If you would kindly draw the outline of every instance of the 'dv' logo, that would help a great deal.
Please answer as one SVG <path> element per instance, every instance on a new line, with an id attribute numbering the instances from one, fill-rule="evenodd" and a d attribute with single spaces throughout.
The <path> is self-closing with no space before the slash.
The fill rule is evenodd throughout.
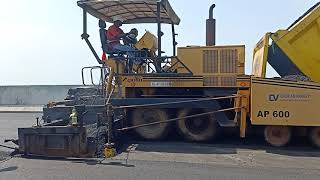
<path id="1" fill-rule="evenodd" d="M 269 101 L 278 101 L 279 97 L 279 95 L 277 95 L 271 94 L 273 95 L 269 95 Z"/>

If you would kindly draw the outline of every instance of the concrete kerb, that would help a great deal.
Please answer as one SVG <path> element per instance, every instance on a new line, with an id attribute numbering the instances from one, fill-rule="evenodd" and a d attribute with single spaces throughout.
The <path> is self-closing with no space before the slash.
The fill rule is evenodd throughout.
<path id="1" fill-rule="evenodd" d="M 41 106 L 0 106 L 0 113 L 41 113 L 43 111 L 43 107 Z"/>

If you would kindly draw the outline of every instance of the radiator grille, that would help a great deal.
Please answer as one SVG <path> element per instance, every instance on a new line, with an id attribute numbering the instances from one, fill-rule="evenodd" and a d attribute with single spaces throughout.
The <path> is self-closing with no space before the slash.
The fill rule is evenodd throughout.
<path id="1" fill-rule="evenodd" d="M 239 71 L 240 72 L 241 72 L 241 68 L 244 68 L 242 66 L 238 66 L 241 56 L 239 54 L 240 50 L 236 48 L 232 47 L 217 47 L 215 48 L 209 49 L 205 49 L 201 52 L 203 52 L 203 72 L 205 75 L 204 80 L 203 82 L 204 86 L 219 87 L 234 87 L 237 85 L 236 81 L 236 77 Z M 240 70 L 237 69 L 240 68 Z"/>
<path id="2" fill-rule="evenodd" d="M 236 86 L 236 76 L 231 76 L 229 77 L 221 77 L 221 86 Z"/>
<path id="3" fill-rule="evenodd" d="M 237 60 L 238 62 L 238 57 L 237 55 L 238 53 L 236 49 L 225 49 L 220 51 L 220 72 L 223 73 L 237 73 L 236 66 Z"/>
<path id="4" fill-rule="evenodd" d="M 231 86 L 232 87 L 236 86 L 236 76 L 206 76 L 208 77 L 204 77 L 204 86 L 222 86 L 227 87 Z"/>
<path id="5" fill-rule="evenodd" d="M 219 86 L 219 77 L 213 76 L 211 77 L 204 77 L 204 86 Z"/>
<path id="6" fill-rule="evenodd" d="M 237 73 L 238 52 L 238 50 L 236 49 L 223 49 L 221 50 L 204 50 L 203 53 L 203 73 Z"/>
<path id="7" fill-rule="evenodd" d="M 204 73 L 218 73 L 219 71 L 219 65 L 218 50 L 204 50 L 203 55 L 203 69 Z"/>

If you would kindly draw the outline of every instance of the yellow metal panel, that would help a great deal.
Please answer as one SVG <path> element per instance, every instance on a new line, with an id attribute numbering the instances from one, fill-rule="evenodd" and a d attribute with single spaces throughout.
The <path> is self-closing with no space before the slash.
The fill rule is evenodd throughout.
<path id="1" fill-rule="evenodd" d="M 204 76 L 204 86 L 217 87 L 236 87 L 236 75 L 244 75 L 245 57 L 245 48 L 242 44 L 237 46 L 216 46 L 182 47 L 178 48 L 178 58 L 192 71 L 194 75 L 199 76 Z M 188 71 L 180 64 L 172 68 L 177 70 L 178 73 L 188 73 Z M 175 64 L 175 62 L 172 63 Z"/>
<path id="2" fill-rule="evenodd" d="M 320 126 L 320 113 L 319 109 L 320 103 L 320 84 L 314 83 L 310 83 L 306 82 L 302 83 L 269 79 L 256 78 L 252 78 L 251 87 L 251 118 L 252 124 L 257 125 L 279 125 L 302 126 Z"/>
<path id="3" fill-rule="evenodd" d="M 187 47 L 182 47 L 178 48 L 178 58 L 189 68 L 190 68 L 194 75 L 216 75 L 229 74 L 227 75 L 233 74 L 242 75 L 244 74 L 245 58 L 245 46 L 241 45 L 236 46 L 209 46 Z M 178 73 L 187 73 L 187 70 L 181 66 L 177 67 Z"/>
<path id="4" fill-rule="evenodd" d="M 316 82 L 320 82 L 320 52 L 319 48 L 320 40 L 320 6 L 319 6 L 309 14 L 292 28 L 288 30 L 281 30 L 272 35 L 271 37 L 273 40 L 283 51 L 302 72 Z"/>
<path id="5" fill-rule="evenodd" d="M 120 74 L 125 72 L 125 67 L 124 63 L 118 61 L 111 58 L 107 60 L 106 64 L 108 67 L 113 69 L 116 73 L 120 73 Z"/>
<path id="6" fill-rule="evenodd" d="M 268 33 L 259 41 L 254 49 L 253 55 L 252 74 L 253 76 L 258 77 L 266 77 L 266 72 L 267 60 L 269 44 L 270 34 L 272 33 Z"/>
<path id="7" fill-rule="evenodd" d="M 202 74 L 202 50 L 198 48 L 178 48 L 177 55 L 178 53 L 178 57 L 195 75 Z M 179 64 L 178 68 L 177 66 L 178 73 L 188 73 L 188 72 L 183 66 Z"/>
<path id="8" fill-rule="evenodd" d="M 154 52 L 158 49 L 158 44 L 156 36 L 151 33 L 148 30 L 143 36 L 135 45 L 136 48 L 140 50 L 145 48 L 150 50 Z"/>
<path id="9" fill-rule="evenodd" d="M 247 100 L 248 102 L 248 98 L 249 97 L 245 96 L 241 98 L 241 109 L 240 126 L 240 136 L 241 138 L 245 138 L 246 137 L 247 119 L 248 105 Z"/>
<path id="10" fill-rule="evenodd" d="M 249 113 L 250 105 L 249 107 L 250 90 L 248 89 L 244 90 L 238 90 L 237 95 L 239 96 L 236 100 L 233 106 L 241 109 L 236 109 L 235 111 L 237 114 L 240 113 L 240 118 L 236 118 L 235 121 L 239 126 L 240 128 L 240 137 L 244 138 L 246 135 L 247 122 L 246 124 L 247 116 L 248 111 Z"/>
<path id="11" fill-rule="evenodd" d="M 251 82 L 251 76 L 237 76 L 237 87 L 244 88 L 250 88 Z"/>

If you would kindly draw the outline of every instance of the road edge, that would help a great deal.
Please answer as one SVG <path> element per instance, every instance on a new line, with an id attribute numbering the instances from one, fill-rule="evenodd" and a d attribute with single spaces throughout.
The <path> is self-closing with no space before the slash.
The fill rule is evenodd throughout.
<path id="1" fill-rule="evenodd" d="M 0 106 L 0 113 L 41 113 L 43 111 L 43 107 L 41 106 Z"/>

